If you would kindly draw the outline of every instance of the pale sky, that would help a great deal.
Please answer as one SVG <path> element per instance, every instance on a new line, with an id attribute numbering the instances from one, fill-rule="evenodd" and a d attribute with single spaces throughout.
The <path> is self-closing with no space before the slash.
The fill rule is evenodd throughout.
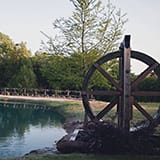
<path id="1" fill-rule="evenodd" d="M 34 53 L 35 51 L 39 50 L 41 40 L 46 38 L 39 32 L 43 31 L 50 35 L 54 35 L 54 30 L 53 32 L 52 24 L 56 18 L 65 17 L 71 16 L 73 8 L 72 3 L 68 0 L 0 0 L 0 32 L 7 34 L 16 44 L 22 41 L 27 43 L 27 47 Z M 125 26 L 124 34 L 131 34 L 131 46 L 133 50 L 137 50 L 146 53 L 154 58 L 160 63 L 160 0 L 110 0 L 117 8 L 121 8 L 122 12 L 127 13 L 127 17 L 129 20 Z M 105 6 L 107 0 L 102 0 Z"/>

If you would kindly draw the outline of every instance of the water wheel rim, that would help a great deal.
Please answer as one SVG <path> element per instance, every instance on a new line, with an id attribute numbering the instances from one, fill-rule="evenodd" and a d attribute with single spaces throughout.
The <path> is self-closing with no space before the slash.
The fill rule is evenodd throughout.
<path id="1" fill-rule="evenodd" d="M 99 112 L 96 116 L 95 114 L 92 110 L 91 105 L 90 107 L 89 99 L 87 94 L 88 90 L 88 85 L 89 81 L 93 74 L 97 69 L 97 66 L 99 66 L 106 62 L 111 60 L 114 59 L 119 58 L 122 56 L 122 52 L 118 51 L 113 52 L 109 53 L 102 57 L 93 64 L 87 72 L 82 85 L 82 99 L 83 105 L 88 116 L 91 120 L 98 120 L 103 117 L 103 113 L 102 116 L 99 116 Z M 135 59 L 142 62 L 148 66 L 149 66 L 148 73 L 150 70 L 154 70 L 155 73 L 160 80 L 160 65 L 156 60 L 144 53 L 137 51 L 131 51 L 131 58 Z M 110 106 L 108 107 L 111 108 L 117 103 L 117 99 L 116 99 L 112 101 Z M 117 97 L 120 96 L 121 92 L 120 87 L 117 86 L 117 87 L 119 91 L 115 93 Z M 152 120 L 152 117 L 150 116 L 146 113 L 146 115 L 148 118 L 148 119 Z M 135 94 L 139 94 L 141 93 L 136 93 L 132 91 L 133 92 L 133 96 L 137 95 Z M 134 105 L 135 103 L 138 109 L 138 107 L 140 108 L 135 100 Z M 156 95 L 160 96 L 160 92 L 157 92 Z"/>

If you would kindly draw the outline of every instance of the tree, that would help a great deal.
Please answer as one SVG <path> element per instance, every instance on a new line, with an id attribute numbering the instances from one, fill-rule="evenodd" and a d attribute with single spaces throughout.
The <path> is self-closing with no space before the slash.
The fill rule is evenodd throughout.
<path id="1" fill-rule="evenodd" d="M 10 78 L 12 77 L 14 68 L 15 68 L 15 65 L 13 65 L 13 58 L 12 58 L 14 54 L 13 55 L 15 45 L 14 44 L 10 38 L 6 35 L 2 33 L 0 33 L 0 78 L 1 76 L 0 82 L 0 86 L 2 87 L 6 87 Z"/>
<path id="2" fill-rule="evenodd" d="M 43 33 L 48 39 L 47 43 L 42 42 L 43 49 L 49 53 L 71 55 L 75 53 L 82 53 L 83 57 L 82 63 L 83 67 L 83 76 L 87 69 L 87 54 L 91 53 L 95 49 L 99 54 L 103 55 L 110 51 L 117 49 L 118 41 L 121 37 L 123 31 L 123 27 L 126 21 L 125 14 L 121 14 L 121 10 L 117 10 L 115 6 L 114 6 L 108 1 L 107 7 L 103 7 L 101 0 L 70 0 L 73 5 L 75 9 L 72 16 L 67 19 L 64 18 L 56 19 L 54 23 L 53 22 L 53 27 L 59 31 L 57 35 L 53 38 Z"/>
<path id="3" fill-rule="evenodd" d="M 20 87 L 23 82 L 24 86 L 23 84 L 23 87 L 27 87 L 26 82 L 24 85 L 24 82 L 28 80 L 30 80 L 30 82 L 28 82 L 28 84 L 33 86 L 32 82 L 36 80 L 34 80 L 34 75 L 29 73 L 33 72 L 32 70 L 32 66 L 29 59 L 31 55 L 31 52 L 27 49 L 26 44 L 22 42 L 18 44 L 14 44 L 14 42 L 6 35 L 2 33 L 0 33 L 0 78 L 1 76 L 0 83 L 0 87 Z M 27 79 L 23 78 L 26 76 Z M 28 63 L 23 63 L 26 62 Z M 18 80 L 19 78 L 19 82 Z"/>
<path id="4" fill-rule="evenodd" d="M 58 29 L 60 32 L 53 38 L 45 34 L 49 39 L 47 48 L 49 52 L 58 54 L 60 53 L 67 54 L 71 54 L 76 52 L 89 53 L 91 50 L 96 49 L 104 54 L 109 51 L 115 50 L 117 46 L 117 42 L 121 37 L 123 29 L 124 24 L 126 21 L 125 14 L 121 14 L 121 10 L 116 10 L 115 6 L 108 2 L 107 8 L 103 6 L 101 0 L 70 0 L 74 6 L 75 10 L 70 18 L 66 19 L 62 18 L 58 19 L 53 23 L 54 29 Z"/>
<path id="5" fill-rule="evenodd" d="M 31 56 L 31 52 L 26 48 L 26 44 L 23 42 L 22 42 L 18 44 L 14 44 L 14 42 L 9 38 L 10 37 L 0 32 L 0 62 L 3 62 L 5 60 L 11 60 L 15 62 L 16 62 L 20 59 L 22 58 L 29 57 Z"/>
<path id="6" fill-rule="evenodd" d="M 157 75 L 154 73 L 149 74 L 137 87 L 137 90 L 142 91 L 160 91 L 160 79 L 158 79 Z M 160 102 L 160 101 L 159 97 L 154 96 L 148 97 L 142 96 L 144 97 L 138 97 L 136 98 L 140 101 L 147 102 Z"/>
<path id="7" fill-rule="evenodd" d="M 46 85 L 42 87 L 44 87 L 56 89 L 75 89 L 75 84 L 77 77 L 73 77 L 72 70 L 71 72 L 72 65 L 71 67 L 69 57 L 67 57 L 59 55 L 50 55 L 44 54 L 46 55 L 40 55 L 44 57 L 41 64 L 39 65 L 38 74 L 39 72 L 41 76 L 39 80 L 40 84 L 44 85 Z"/>
<path id="8" fill-rule="evenodd" d="M 32 64 L 30 59 L 28 58 L 24 58 L 20 60 L 19 63 L 18 68 L 17 66 L 16 72 L 9 81 L 8 83 L 8 87 L 14 88 L 12 87 L 23 88 L 33 88 L 37 87 L 36 76 L 33 70 Z"/>
<path id="9" fill-rule="evenodd" d="M 43 76 L 43 74 L 42 69 L 44 65 L 48 63 L 49 57 L 48 57 L 49 55 L 45 53 L 37 52 L 36 52 L 34 56 L 30 58 L 32 59 L 33 70 L 36 76 L 36 80 L 39 88 L 50 88 L 48 83 L 47 81 L 47 77 Z"/>

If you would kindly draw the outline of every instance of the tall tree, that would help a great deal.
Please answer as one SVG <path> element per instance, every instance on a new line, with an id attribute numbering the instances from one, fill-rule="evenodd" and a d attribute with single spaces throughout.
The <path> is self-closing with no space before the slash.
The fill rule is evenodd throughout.
<path id="1" fill-rule="evenodd" d="M 49 40 L 46 49 L 48 49 L 48 52 L 59 54 L 59 53 L 70 54 L 76 52 L 89 53 L 91 50 L 96 49 L 104 54 L 109 51 L 115 50 L 118 41 L 121 37 L 123 29 L 124 24 L 126 21 L 125 14 L 121 14 L 121 10 L 117 10 L 115 6 L 114 6 L 108 1 L 107 7 L 103 7 L 101 0 L 70 0 L 73 5 L 75 9 L 72 16 L 67 19 L 64 18 L 56 19 L 53 25 L 54 29 L 58 29 L 59 31 L 57 35 L 53 38 L 45 34 Z"/>
<path id="2" fill-rule="evenodd" d="M 74 7 L 73 15 L 67 19 L 64 18 L 56 19 L 54 23 L 53 22 L 53 27 L 59 31 L 57 35 L 53 38 L 43 33 L 48 39 L 47 43 L 42 42 L 44 48 L 47 52 L 57 54 L 66 54 L 71 55 L 74 53 L 83 53 L 83 67 L 82 69 L 85 74 L 87 68 L 87 54 L 91 53 L 93 49 L 98 51 L 97 52 L 103 55 L 110 51 L 116 50 L 118 41 L 121 37 L 123 31 L 123 27 L 126 21 L 125 14 L 121 14 L 121 10 L 117 10 L 115 6 L 112 5 L 109 1 L 105 8 L 100 0 L 70 0 Z"/>

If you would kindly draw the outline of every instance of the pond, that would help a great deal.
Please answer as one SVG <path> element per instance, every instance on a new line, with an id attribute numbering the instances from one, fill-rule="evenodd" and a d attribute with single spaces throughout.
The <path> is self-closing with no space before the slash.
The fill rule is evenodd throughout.
<path id="1" fill-rule="evenodd" d="M 62 127 L 62 125 L 64 121 L 64 117 L 57 111 L 49 109 L 46 109 L 40 106 L 36 106 L 35 104 L 22 104 L 20 103 L 18 104 L 14 102 L 7 103 L 2 101 L 0 101 L 0 158 L 6 158 L 17 157 L 22 156 L 32 150 L 48 147 L 52 147 L 56 148 L 55 143 L 58 140 L 67 133 L 65 131 Z"/>

